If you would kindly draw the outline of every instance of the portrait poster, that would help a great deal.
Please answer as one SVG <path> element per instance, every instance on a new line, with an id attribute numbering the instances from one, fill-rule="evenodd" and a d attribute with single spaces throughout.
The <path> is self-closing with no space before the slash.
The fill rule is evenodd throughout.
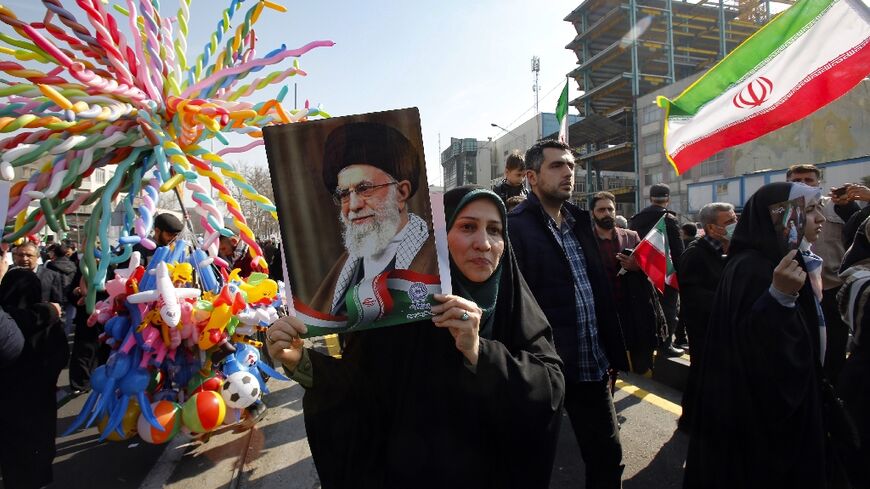
<path id="1" fill-rule="evenodd" d="M 438 262 L 418 109 L 412 108 L 266 127 L 263 132 L 287 267 L 287 287 L 297 316 L 308 326 L 307 337 L 413 323 L 430 318 L 434 294 L 441 292 Z"/>
<path id="2" fill-rule="evenodd" d="M 769 210 L 774 227 L 775 232 L 783 255 L 794 249 L 798 249 L 804 234 L 804 226 L 806 218 L 804 209 L 805 207 L 805 198 L 802 196 L 795 199 L 770 205 Z"/>

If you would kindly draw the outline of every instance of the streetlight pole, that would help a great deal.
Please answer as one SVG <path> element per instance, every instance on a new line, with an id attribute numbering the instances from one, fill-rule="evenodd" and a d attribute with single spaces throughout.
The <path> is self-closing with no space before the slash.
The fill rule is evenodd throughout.
<path id="1" fill-rule="evenodd" d="M 531 70 L 534 74 L 535 79 L 533 87 L 533 91 L 535 94 L 535 107 L 536 129 L 537 131 L 536 136 L 536 140 L 541 138 L 542 135 L 539 105 L 539 97 L 540 89 L 539 82 L 540 62 L 540 58 L 537 56 L 533 56 L 531 60 Z"/>
<path id="2" fill-rule="evenodd" d="M 506 132 L 507 133 L 512 134 L 515 138 L 519 139 L 521 137 L 520 136 L 510 130 L 499 125 L 495 123 L 490 123 L 491 127 L 494 127 L 502 130 Z"/>

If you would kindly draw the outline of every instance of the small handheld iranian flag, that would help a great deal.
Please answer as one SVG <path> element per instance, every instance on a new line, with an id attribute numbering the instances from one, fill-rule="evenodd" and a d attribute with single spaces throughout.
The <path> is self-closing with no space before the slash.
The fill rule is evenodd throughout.
<path id="1" fill-rule="evenodd" d="M 650 280 L 658 291 L 663 293 L 666 284 L 675 289 L 679 290 L 675 269 L 671 258 L 665 221 L 665 215 L 663 215 L 656 224 L 635 248 L 632 254 L 640 267 Z"/>
<path id="2" fill-rule="evenodd" d="M 780 14 L 749 38 L 673 100 L 662 97 L 657 98 L 658 105 L 665 110 L 664 143 L 666 155 L 679 175 L 722 149 L 750 141 L 807 116 L 846 93 L 870 73 L 870 8 L 861 0 L 800 0 Z"/>
<path id="3" fill-rule="evenodd" d="M 566 83 L 560 96 L 557 105 L 555 113 L 559 126 L 558 140 L 568 145 L 568 109 L 569 85 L 566 79 Z"/>

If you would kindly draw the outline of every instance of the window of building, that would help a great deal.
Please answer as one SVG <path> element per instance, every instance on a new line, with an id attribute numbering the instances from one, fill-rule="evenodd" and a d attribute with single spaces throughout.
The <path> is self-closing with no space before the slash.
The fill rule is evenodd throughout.
<path id="1" fill-rule="evenodd" d="M 645 109 L 643 113 L 643 124 L 647 124 L 661 120 L 662 110 L 657 107 L 653 106 Z"/>
<path id="2" fill-rule="evenodd" d="M 643 155 L 646 156 L 658 154 L 662 152 L 662 141 L 661 136 L 655 135 L 653 136 L 648 136 L 643 139 Z"/>
<path id="3" fill-rule="evenodd" d="M 724 172 L 724 162 L 725 164 L 724 152 L 719 152 L 697 166 L 700 177 L 709 176 L 722 175 Z"/>
<path id="4" fill-rule="evenodd" d="M 664 174 L 660 171 L 658 172 L 648 173 L 644 175 L 644 185 L 649 186 L 658 183 L 662 183 Z"/>

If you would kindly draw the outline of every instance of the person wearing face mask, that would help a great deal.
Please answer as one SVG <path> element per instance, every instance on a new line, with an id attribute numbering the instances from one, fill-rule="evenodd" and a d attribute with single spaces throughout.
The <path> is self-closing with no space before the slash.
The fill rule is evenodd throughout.
<path id="1" fill-rule="evenodd" d="M 641 240 L 636 232 L 628 229 L 617 228 L 615 224 L 615 196 L 608 192 L 598 192 L 592 198 L 592 218 L 600 256 L 615 299 L 616 308 L 631 362 L 630 366 L 633 372 L 650 375 L 653 364 L 653 352 L 664 336 L 667 327 L 664 315 L 655 290 L 632 256 L 624 253 L 639 244 Z"/>
<path id="2" fill-rule="evenodd" d="M 682 400 L 682 414 L 678 422 L 680 429 L 684 431 L 688 430 L 693 409 L 692 405 L 705 346 L 707 329 L 715 293 L 725 266 L 725 258 L 737 221 L 733 204 L 717 202 L 705 205 L 701 209 L 698 216 L 705 232 L 703 237 L 693 241 L 681 256 L 678 270 L 681 298 L 680 323 L 684 326 L 691 342 L 690 369 Z"/>
<path id="3" fill-rule="evenodd" d="M 807 250 L 818 238 L 825 219 L 820 210 L 821 190 L 803 184 L 778 182 L 763 186 L 748 200 L 728 246 L 728 258 L 713 300 L 691 425 L 683 489 L 753 488 L 834 488 L 832 475 L 839 473 L 839 465 L 832 455 L 832 442 L 838 436 L 829 386 L 822 373 L 826 343 L 825 320 L 819 302 L 822 290 L 820 277 L 816 278 L 822 260 Z M 787 250 L 777 233 L 770 211 L 770 206 L 803 197 L 805 218 L 801 250 Z"/>

